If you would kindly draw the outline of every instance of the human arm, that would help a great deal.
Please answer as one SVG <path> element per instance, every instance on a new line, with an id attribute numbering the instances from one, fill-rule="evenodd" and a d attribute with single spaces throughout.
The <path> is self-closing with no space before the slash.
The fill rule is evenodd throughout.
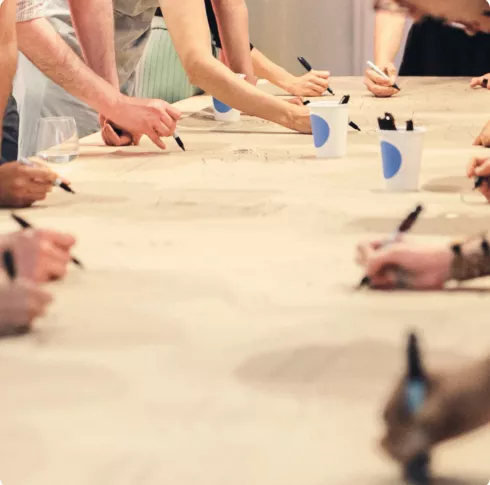
<path id="1" fill-rule="evenodd" d="M 303 107 L 292 105 L 265 93 L 239 79 L 220 62 L 213 57 L 210 48 L 210 36 L 203 0 L 166 0 L 160 5 L 174 45 L 192 84 L 196 85 L 228 105 L 252 115 L 278 123 L 282 125 L 302 132 L 311 133 L 311 128 L 308 109 Z"/>
<path id="2" fill-rule="evenodd" d="M 69 234 L 40 229 L 33 230 L 29 229 L 3 235 L 0 235 L 0 252 L 10 249 L 13 253 L 16 263 L 17 275 L 21 278 L 37 283 L 42 283 L 63 277 L 66 273 L 67 267 L 71 260 L 70 251 L 76 242 L 74 237 Z"/>
<path id="3" fill-rule="evenodd" d="M 0 153 L 1 155 L 2 133 L 3 119 L 9 97 L 12 91 L 12 84 L 16 69 L 17 63 L 17 45 L 15 25 L 16 4 L 16 0 L 5 0 L 0 2 L 0 64 L 2 71 L 0 78 Z"/>
<path id="4" fill-rule="evenodd" d="M 256 47 L 251 52 L 255 75 L 261 78 L 266 79 L 275 85 L 296 96 L 310 96 L 312 97 L 322 95 L 328 87 L 329 83 L 328 81 L 330 74 L 328 71 L 319 71 L 313 70 L 301 76 L 295 76 L 280 66 L 274 63 L 261 52 Z"/>
<path id="5" fill-rule="evenodd" d="M 72 21 L 83 53 L 84 58 L 89 67 L 98 75 L 107 81 L 113 86 L 119 89 L 119 82 L 117 73 L 114 38 L 114 17 L 113 4 L 111 0 L 69 0 Z"/>
<path id="6" fill-rule="evenodd" d="M 19 49 L 47 76 L 70 93 L 85 102 L 94 109 L 108 118 L 116 124 L 136 136 L 146 135 L 161 148 L 166 148 L 159 136 L 168 136 L 175 130 L 176 120 L 180 118 L 180 112 L 163 101 L 146 99 L 132 98 L 122 95 L 116 88 L 93 72 L 70 48 L 45 18 L 37 18 L 17 23 L 17 33 Z"/>
<path id="7" fill-rule="evenodd" d="M 222 46 L 223 53 L 227 65 L 233 72 L 238 73 L 245 74 L 248 81 L 255 84 L 255 78 L 250 50 L 249 26 L 248 17 L 248 10 L 244 0 L 211 0 L 213 9 L 215 13 Z"/>
<path id="8" fill-rule="evenodd" d="M 399 92 L 391 86 L 396 82 L 397 70 L 393 63 L 402 43 L 406 18 L 404 14 L 397 13 L 381 10 L 376 12 L 374 45 L 375 53 L 374 63 L 391 78 L 387 80 L 371 69 L 367 67 L 365 78 L 365 83 L 367 87 L 375 96 L 382 97 L 389 97 Z"/>
<path id="9" fill-rule="evenodd" d="M 52 302 L 52 298 L 51 294 L 34 283 L 21 279 L 17 279 L 13 282 L 0 285 L 0 337 L 10 337 L 26 333 L 30 331 L 32 323 L 36 318 L 43 316 L 46 312 L 48 305 Z"/>

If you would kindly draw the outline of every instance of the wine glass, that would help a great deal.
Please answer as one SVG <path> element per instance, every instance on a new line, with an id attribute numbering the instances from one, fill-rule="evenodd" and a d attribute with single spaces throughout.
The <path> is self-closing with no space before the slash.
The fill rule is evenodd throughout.
<path id="1" fill-rule="evenodd" d="M 67 163 L 77 158 L 79 151 L 79 142 L 77 129 L 74 117 L 48 117 L 39 119 L 37 126 L 37 138 L 36 153 L 43 161 L 54 163 Z"/>

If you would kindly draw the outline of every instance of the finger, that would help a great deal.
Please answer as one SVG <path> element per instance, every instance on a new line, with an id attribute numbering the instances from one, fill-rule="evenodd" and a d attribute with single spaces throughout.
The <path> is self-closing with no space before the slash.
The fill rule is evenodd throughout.
<path id="1" fill-rule="evenodd" d="M 477 137 L 473 143 L 474 146 L 481 146 L 482 144 L 482 136 L 481 134 L 477 136 Z"/>
<path id="2" fill-rule="evenodd" d="M 148 134 L 148 136 L 153 143 L 157 146 L 163 150 L 167 149 L 166 148 L 166 146 L 163 142 L 158 136 L 155 132 Z"/>
<path id="3" fill-rule="evenodd" d="M 171 133 L 169 129 L 162 123 L 158 123 L 153 129 L 154 133 L 155 133 L 160 137 L 167 137 L 171 135 Z"/>
<path id="4" fill-rule="evenodd" d="M 476 157 L 475 157 L 468 163 L 467 168 L 467 176 L 470 178 L 475 176 L 475 169 L 485 163 L 488 159 Z"/>
<path id="5" fill-rule="evenodd" d="M 29 167 L 28 176 L 29 174 L 29 180 L 33 181 L 40 184 L 53 184 L 58 177 L 56 173 L 48 169 L 44 168 L 39 168 Z"/>
<path id="6" fill-rule="evenodd" d="M 490 160 L 488 159 L 482 159 L 484 160 L 479 160 L 477 161 L 477 165 L 474 169 L 474 174 L 477 176 L 486 176 L 490 175 Z"/>
<path id="7" fill-rule="evenodd" d="M 482 85 L 483 77 L 475 77 L 474 79 L 473 77 L 470 83 L 470 87 L 475 87 L 480 86 Z"/>
<path id="8" fill-rule="evenodd" d="M 382 86 L 378 85 L 370 80 L 371 79 L 366 79 L 365 81 L 365 85 L 366 85 L 369 91 L 377 97 L 390 97 L 396 94 L 396 89 L 389 87 Z"/>
<path id="9" fill-rule="evenodd" d="M 391 246 L 389 247 L 380 249 L 374 253 L 367 266 L 367 273 L 369 277 L 374 279 L 379 275 L 383 281 L 386 279 L 387 274 L 386 270 L 390 267 L 394 267 L 399 266 L 401 251 L 396 247 Z"/>
<path id="10" fill-rule="evenodd" d="M 161 135 L 164 136 L 170 136 L 175 130 L 177 125 L 175 120 L 172 118 L 166 113 L 162 113 L 160 119 L 161 123 L 162 123 L 161 127 L 165 128 L 166 131 L 168 131 L 168 135 Z"/>
<path id="11" fill-rule="evenodd" d="M 177 121 L 181 119 L 181 111 L 176 107 L 172 105 L 169 105 L 167 109 L 167 112 L 170 117 L 174 120 Z"/>
<path id="12" fill-rule="evenodd" d="M 394 269 L 384 268 L 381 271 L 371 276 L 368 275 L 370 279 L 371 287 L 379 289 L 393 289 L 397 287 L 399 282 L 397 273 Z"/>
<path id="13" fill-rule="evenodd" d="M 315 70 L 311 72 L 315 75 L 324 79 L 328 79 L 330 77 L 331 73 L 328 71 L 315 71 Z"/>
<path id="14" fill-rule="evenodd" d="M 316 84 L 311 81 L 309 81 L 307 85 L 310 90 L 315 94 L 318 95 L 322 95 L 325 90 L 326 89 L 321 86 Z"/>
<path id="15" fill-rule="evenodd" d="M 315 84 L 320 86 L 325 90 L 329 85 L 328 79 L 321 78 L 321 77 L 316 76 L 312 78 L 312 82 L 316 83 Z"/>
<path id="16" fill-rule="evenodd" d="M 41 186 L 37 187 L 33 186 L 28 187 L 25 192 L 24 195 L 27 199 L 34 201 L 44 200 L 47 196 L 51 191 L 52 191 L 53 187 L 51 184 L 48 186 Z"/>
<path id="17" fill-rule="evenodd" d="M 128 133 L 123 133 L 123 135 L 119 136 L 111 125 L 110 123 L 106 123 L 102 131 L 104 135 L 103 138 L 106 144 L 110 146 L 126 146 L 131 145 L 131 137 Z"/>
<path id="18" fill-rule="evenodd" d="M 371 80 L 374 84 L 381 86 L 389 87 L 393 84 L 391 80 L 385 78 L 374 71 L 370 69 L 368 69 L 367 71 L 366 69 L 366 74 L 367 78 Z"/>
<path id="19" fill-rule="evenodd" d="M 55 231 L 43 229 L 38 231 L 39 237 L 48 241 L 58 247 L 66 251 L 70 250 L 76 243 L 76 239 L 71 235 L 67 233 L 63 233 Z"/>

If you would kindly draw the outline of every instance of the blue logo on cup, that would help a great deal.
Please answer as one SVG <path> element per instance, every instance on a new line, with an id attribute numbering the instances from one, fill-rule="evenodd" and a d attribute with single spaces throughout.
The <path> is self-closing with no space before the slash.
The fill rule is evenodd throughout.
<path id="1" fill-rule="evenodd" d="M 213 99 L 213 103 L 216 110 L 217 111 L 220 113 L 226 113 L 232 110 L 233 109 L 229 106 L 214 98 Z"/>
<path id="2" fill-rule="evenodd" d="M 402 156 L 399 150 L 393 145 L 385 141 L 381 141 L 381 146 L 383 169 L 385 179 L 389 179 L 394 177 L 399 171 L 401 167 L 402 163 Z"/>
<path id="3" fill-rule="evenodd" d="M 312 114 L 310 117 L 311 118 L 311 122 L 315 147 L 318 148 L 322 147 L 328 140 L 330 136 L 330 127 L 328 123 L 324 119 L 317 115 Z"/>

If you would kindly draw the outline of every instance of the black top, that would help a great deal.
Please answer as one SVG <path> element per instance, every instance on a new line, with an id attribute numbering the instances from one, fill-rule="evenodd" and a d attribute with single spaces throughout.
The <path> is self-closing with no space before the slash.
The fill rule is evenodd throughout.
<path id="1" fill-rule="evenodd" d="M 222 47 L 217 21 L 213 8 L 211 0 L 205 0 L 205 4 L 209 27 L 213 41 L 216 46 L 221 49 Z M 158 7 L 155 15 L 162 17 L 162 13 L 160 8 Z M 255 47 L 250 43 L 250 48 L 251 50 Z"/>
<path id="2" fill-rule="evenodd" d="M 474 77 L 483 75 L 490 72 L 490 35 L 481 33 L 474 36 L 467 35 L 463 30 L 452 27 L 433 19 L 427 19 L 419 23 L 414 24 L 409 35 L 400 72 L 400 76 L 433 76 Z"/>

